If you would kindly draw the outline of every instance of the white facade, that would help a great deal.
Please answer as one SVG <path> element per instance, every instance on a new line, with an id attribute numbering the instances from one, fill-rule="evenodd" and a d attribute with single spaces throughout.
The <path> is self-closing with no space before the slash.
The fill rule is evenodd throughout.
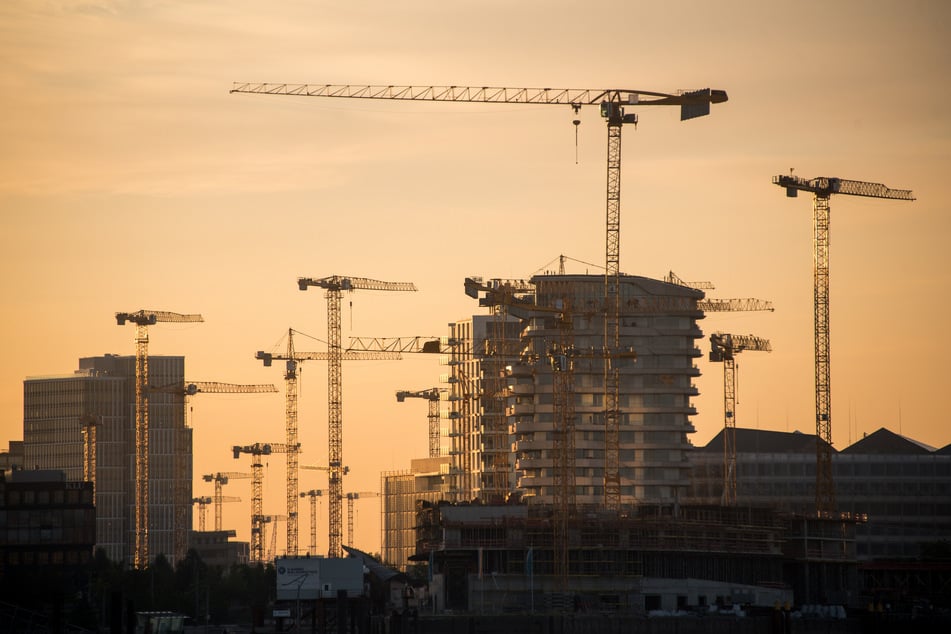
<path id="1" fill-rule="evenodd" d="M 555 500 L 556 463 L 560 459 L 556 417 L 567 411 L 573 433 L 569 439 L 574 504 L 603 506 L 606 450 L 605 429 L 604 277 L 599 275 L 545 275 L 532 278 L 536 311 L 528 313 L 518 326 L 519 343 L 516 355 L 507 330 L 493 348 L 490 327 L 497 316 L 481 316 L 450 324 L 451 372 L 447 377 L 451 392 L 451 485 L 458 501 L 476 499 L 486 488 L 486 476 L 500 437 L 490 435 L 493 399 L 504 393 L 510 492 L 530 503 L 552 504 Z M 695 341 L 703 336 L 697 322 L 704 315 L 697 305 L 704 293 L 690 288 L 637 276 L 621 276 L 619 288 L 619 350 L 634 351 L 635 355 L 613 353 L 610 363 L 618 370 L 618 442 L 621 504 L 676 502 L 689 485 L 688 434 L 694 431 L 689 417 L 696 413 L 690 398 L 698 394 L 692 380 L 701 373 L 693 361 L 702 354 Z M 553 350 L 569 351 L 561 357 L 571 359 L 570 385 L 553 370 Z M 570 392 L 566 405 L 555 407 L 560 390 Z M 493 380 L 499 370 L 507 369 L 502 387 Z M 560 319 L 560 311 L 570 316 L 570 320 Z M 485 354 L 493 349 L 503 354 Z"/>

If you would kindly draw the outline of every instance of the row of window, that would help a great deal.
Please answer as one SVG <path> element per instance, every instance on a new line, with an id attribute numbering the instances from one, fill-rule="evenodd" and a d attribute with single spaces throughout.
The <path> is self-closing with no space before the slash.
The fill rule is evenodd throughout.
<path id="1" fill-rule="evenodd" d="M 5 492 L 4 507 L 24 506 L 61 505 L 65 504 L 70 505 L 93 504 L 91 488 L 26 489 L 20 490 L 9 486 Z"/>
<path id="2" fill-rule="evenodd" d="M 82 544 L 95 542 L 96 532 L 89 517 L 82 524 L 69 527 L 59 526 L 29 527 L 10 527 L 5 530 L 0 530 L 0 544 L 5 545 L 30 544 L 36 545 L 41 544 L 54 544 L 71 543 Z"/>
<path id="3" fill-rule="evenodd" d="M 45 565 L 49 564 L 60 565 L 84 565 L 90 563 L 92 559 L 92 553 L 86 550 L 66 549 L 58 549 L 54 550 L 27 550 L 22 552 L 14 550 L 0 551 L 4 557 L 4 564 L 11 566 L 26 565 Z"/>
<path id="4" fill-rule="evenodd" d="M 835 478 L 882 478 L 883 482 L 894 481 L 894 478 L 908 478 L 897 481 L 906 484 L 916 480 L 940 478 L 946 478 L 947 494 L 951 495 L 951 460 L 944 456 L 929 456 L 920 461 L 910 462 L 843 462 L 833 458 L 833 474 Z M 789 477 L 815 477 L 815 456 L 804 454 L 800 460 L 790 461 L 748 462 L 738 455 L 737 473 L 741 475 L 784 478 Z M 713 476 L 722 473 L 722 462 L 695 463 L 693 468 L 698 477 Z"/>

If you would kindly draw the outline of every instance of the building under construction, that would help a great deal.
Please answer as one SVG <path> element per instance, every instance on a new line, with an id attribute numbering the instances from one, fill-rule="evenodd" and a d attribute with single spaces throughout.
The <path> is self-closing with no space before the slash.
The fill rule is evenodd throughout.
<path id="1" fill-rule="evenodd" d="M 829 599 L 849 583 L 855 568 L 854 523 L 839 519 L 818 521 L 765 508 L 723 506 L 719 502 L 685 505 L 691 482 L 692 397 L 697 394 L 699 322 L 704 316 L 703 292 L 684 285 L 628 275 L 619 276 L 616 346 L 607 342 L 605 276 L 548 274 L 526 280 L 467 280 L 467 292 L 492 313 L 450 324 L 447 382 L 449 451 L 449 473 L 431 475 L 427 497 L 405 491 L 398 495 L 384 476 L 384 527 L 395 525 L 397 511 L 405 511 L 411 495 L 418 495 L 414 560 L 429 566 L 437 603 L 453 609 L 509 610 L 537 601 L 540 609 L 571 609 L 571 601 L 631 612 L 733 603 L 768 605 L 793 600 L 788 574 L 822 541 L 821 573 L 837 579 L 824 586 Z M 611 504 L 608 485 L 614 476 L 620 503 Z M 384 533 L 384 549 L 395 558 L 405 551 L 386 550 L 393 533 Z M 387 558 L 388 563 L 402 567 L 408 562 Z M 609 421 L 608 401 L 617 405 Z"/>
<path id="2" fill-rule="evenodd" d="M 636 515 L 621 517 L 598 508 L 578 509 L 569 522 L 568 589 L 558 571 L 554 508 L 548 505 L 526 504 L 496 506 L 419 503 L 417 560 L 429 563 L 438 608 L 491 612 L 524 611 L 530 606 L 537 611 L 609 610 L 632 613 L 736 604 L 769 606 L 792 601 L 792 592 L 784 582 L 784 539 L 786 523 L 770 510 L 713 506 L 681 507 L 647 504 L 636 507 Z"/>
<path id="3" fill-rule="evenodd" d="M 543 275 L 524 282 L 503 280 L 477 284 L 481 305 L 493 307 L 494 315 L 476 317 L 450 324 L 448 366 L 450 461 L 449 487 L 451 501 L 497 503 L 517 497 L 531 504 L 552 504 L 556 479 L 569 469 L 579 505 L 592 506 L 604 503 L 605 462 L 613 451 L 619 463 L 620 494 L 625 504 L 675 502 L 688 485 L 687 435 L 694 431 L 689 418 L 695 411 L 689 399 L 698 393 L 691 380 L 700 373 L 693 361 L 702 354 L 694 342 L 703 336 L 696 322 L 704 316 L 698 304 L 704 293 L 687 287 L 636 276 L 621 276 L 619 288 L 619 349 L 608 361 L 619 374 L 616 442 L 605 436 L 604 276 L 591 275 Z M 567 418 L 573 432 L 556 440 L 551 430 Z M 570 463 L 559 464 L 559 455 L 568 446 L 575 448 Z M 570 385 L 563 382 L 561 368 L 570 364 Z M 568 393 L 574 396 L 559 407 Z"/>

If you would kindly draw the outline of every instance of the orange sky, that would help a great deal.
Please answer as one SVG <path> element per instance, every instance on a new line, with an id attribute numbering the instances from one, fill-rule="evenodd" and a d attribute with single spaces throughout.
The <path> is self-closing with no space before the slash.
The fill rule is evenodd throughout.
<path id="1" fill-rule="evenodd" d="M 739 358 L 739 426 L 814 432 L 811 199 L 787 200 L 770 178 L 793 167 L 801 176 L 837 176 L 915 190 L 916 203 L 837 197 L 832 200 L 831 305 L 833 432 L 837 448 L 883 426 L 938 447 L 951 442 L 944 402 L 951 268 L 949 215 L 951 159 L 950 5 L 942 2 L 601 2 L 586 8 L 574 2 L 309 2 L 8 0 L 0 5 L 0 219 L 0 297 L 0 442 L 22 438 L 22 382 L 25 377 L 73 372 L 80 356 L 134 353 L 132 327 L 117 328 L 112 314 L 144 308 L 203 314 L 207 323 L 152 327 L 152 354 L 184 354 L 188 379 L 281 385 L 281 372 L 253 360 L 255 350 L 270 350 L 290 326 L 324 340 L 326 303 L 320 290 L 297 291 L 297 276 L 350 275 L 417 283 L 419 293 L 356 292 L 344 308 L 344 336 L 445 335 L 447 323 L 479 311 L 462 290 L 464 276 L 529 277 L 561 254 L 598 265 L 604 264 L 605 128 L 595 108 L 581 110 L 577 164 L 572 110 L 554 106 L 399 103 L 229 95 L 232 81 L 527 86 L 672 90 L 711 86 L 731 95 L 706 118 L 680 123 L 675 109 L 640 109 L 640 125 L 623 129 L 621 270 L 661 278 L 671 269 L 684 279 L 714 281 L 712 296 L 771 299 L 775 314 L 711 314 L 701 327 L 768 337 L 775 350 Z M 380 471 L 401 469 L 427 452 L 425 401 L 396 404 L 395 390 L 432 388 L 443 370 L 434 359 L 419 357 L 396 362 L 355 362 L 344 366 L 344 461 L 351 469 L 346 490 L 378 491 Z M 232 460 L 230 445 L 283 440 L 283 394 L 245 396 L 206 395 L 192 398 L 197 473 L 249 469 L 248 459 Z M 312 362 L 303 369 L 300 400 L 302 464 L 326 460 L 326 372 Z M 705 444 L 722 425 L 722 370 L 702 359 L 694 443 Z M 376 552 L 380 543 L 377 501 L 359 501 L 357 546 Z M 245 502 L 226 506 L 225 523 L 247 539 L 250 490 L 238 481 L 227 491 Z M 270 460 L 265 511 L 283 513 L 283 459 Z M 327 486 L 321 472 L 303 472 L 301 489 Z M 308 542 L 307 506 L 301 505 L 300 544 Z M 318 550 L 326 550 L 326 528 L 320 528 Z M 195 495 L 211 493 L 199 481 Z"/>

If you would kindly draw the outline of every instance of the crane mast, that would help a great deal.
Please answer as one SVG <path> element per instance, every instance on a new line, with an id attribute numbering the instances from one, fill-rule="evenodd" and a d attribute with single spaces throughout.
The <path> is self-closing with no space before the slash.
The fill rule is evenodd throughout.
<path id="1" fill-rule="evenodd" d="M 309 554 L 316 556 L 317 550 L 317 498 L 323 496 L 326 491 L 324 490 L 314 489 L 302 492 L 298 495 L 302 498 L 306 497 L 310 498 L 310 545 Z"/>
<path id="2" fill-rule="evenodd" d="M 797 197 L 799 190 L 814 193 L 814 327 L 816 436 L 817 450 L 816 511 L 819 516 L 826 516 L 836 511 L 836 500 L 832 469 L 832 455 L 831 374 L 829 257 L 830 219 L 830 199 L 833 194 L 841 194 L 868 197 L 911 201 L 915 200 L 911 190 L 893 190 L 880 183 L 849 180 L 832 177 L 822 177 L 807 179 L 790 174 L 774 176 L 773 181 L 775 185 L 785 188 L 787 197 Z"/>
<path id="3" fill-rule="evenodd" d="M 285 377 L 286 394 L 285 400 L 286 440 L 288 448 L 286 463 L 286 500 L 287 518 L 286 527 L 287 531 L 286 542 L 287 555 L 293 557 L 298 555 L 298 464 L 299 454 L 298 431 L 298 404 L 297 363 L 294 357 L 293 332 L 289 328 Z"/>
<path id="4" fill-rule="evenodd" d="M 149 438 L 150 434 L 149 421 L 148 389 L 149 383 L 148 360 L 148 326 L 161 322 L 184 323 L 203 322 L 201 314 L 182 314 L 166 311 L 139 310 L 134 312 L 116 312 L 115 317 L 118 325 L 123 326 L 127 321 L 136 325 L 135 390 L 135 428 L 134 527 L 133 566 L 137 569 L 143 569 L 148 566 L 150 560 L 149 549 L 149 513 L 150 509 L 149 490 Z M 186 500 L 176 500 L 176 507 L 188 503 Z M 176 526 L 176 533 L 185 531 L 185 526 Z M 177 459 L 181 459 L 181 451 L 175 453 Z M 176 468 L 174 472 L 178 473 L 180 469 Z"/>
<path id="5" fill-rule="evenodd" d="M 637 124 L 637 114 L 625 113 L 625 106 L 681 106 L 680 119 L 685 120 L 710 114 L 710 104 L 726 102 L 728 98 L 726 91 L 709 89 L 672 93 L 623 89 L 570 89 L 452 86 L 336 85 L 260 83 L 235 82 L 230 92 L 260 94 L 318 97 L 479 103 L 512 103 L 569 105 L 577 112 L 584 105 L 599 105 L 601 116 L 607 121 L 607 172 L 604 313 L 604 344 L 605 462 L 604 489 L 605 503 L 609 510 L 620 511 L 619 426 L 618 398 L 620 377 L 618 368 L 611 363 L 610 357 L 619 347 L 619 296 L 621 130 L 624 123 Z"/>
<path id="6" fill-rule="evenodd" d="M 343 430 L 342 411 L 342 360 L 343 356 L 341 324 L 341 306 L 342 292 L 360 289 L 386 291 L 417 291 L 413 283 L 397 282 L 387 282 L 358 277 L 333 276 L 319 279 L 302 277 L 298 279 L 298 289 L 305 291 L 312 286 L 324 288 L 327 301 L 328 387 L 328 456 L 330 470 L 328 475 L 329 485 L 329 557 L 341 557 L 342 509 Z"/>

